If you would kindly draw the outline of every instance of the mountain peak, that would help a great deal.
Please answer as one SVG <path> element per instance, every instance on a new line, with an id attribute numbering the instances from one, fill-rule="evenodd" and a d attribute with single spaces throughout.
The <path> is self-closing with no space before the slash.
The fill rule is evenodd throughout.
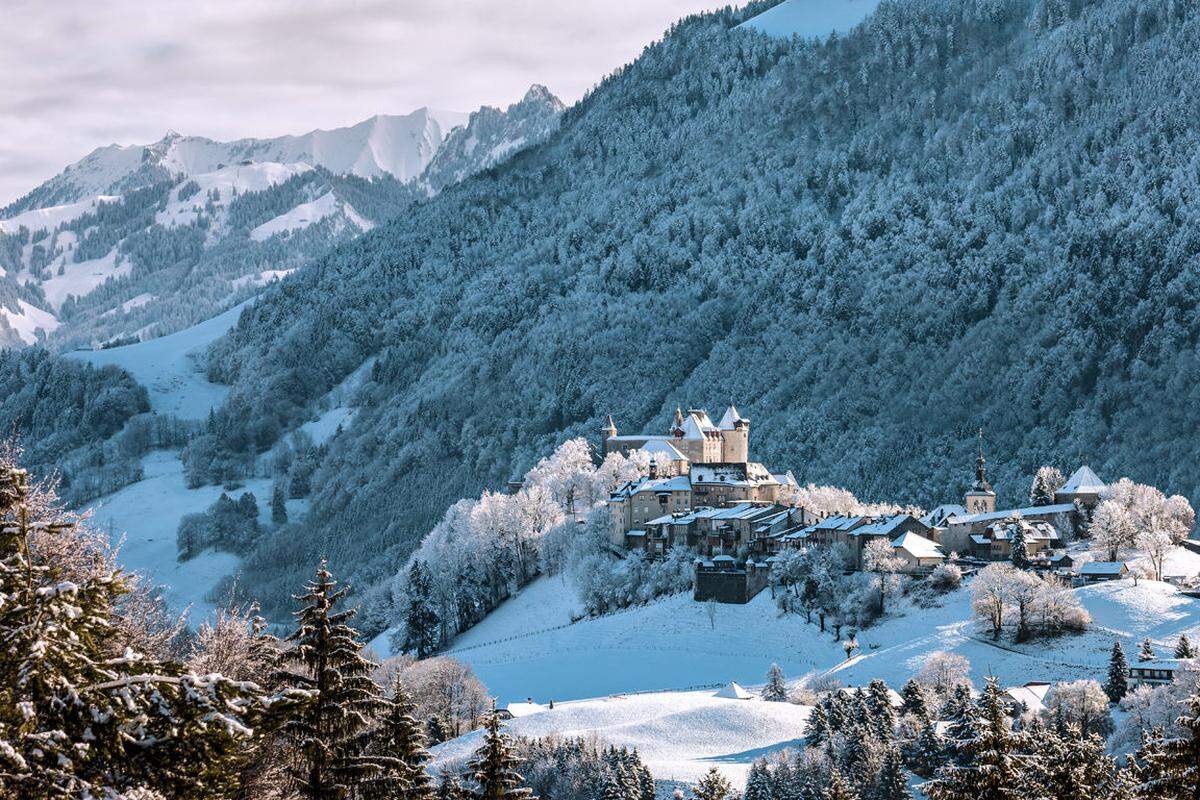
<path id="1" fill-rule="evenodd" d="M 557 111 L 566 107 L 545 85 L 534 83 L 528 90 L 520 102 L 524 104 L 529 103 L 536 103 L 548 105 Z"/>

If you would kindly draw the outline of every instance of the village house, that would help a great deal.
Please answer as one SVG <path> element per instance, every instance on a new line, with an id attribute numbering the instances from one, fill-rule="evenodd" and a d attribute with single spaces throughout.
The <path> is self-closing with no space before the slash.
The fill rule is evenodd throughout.
<path id="1" fill-rule="evenodd" d="M 1023 531 L 1025 540 L 1026 552 L 1031 561 L 1041 558 L 1049 551 L 1059 547 L 1061 543 L 1061 538 L 1056 528 L 1044 520 L 1028 521 L 1017 513 L 1003 521 L 987 526 L 982 533 L 971 535 L 970 540 L 971 544 L 968 554 L 982 560 L 1009 560 L 1012 556 L 1012 541 L 1018 529 Z"/>
<path id="2" fill-rule="evenodd" d="M 1129 666 L 1129 677 L 1135 685 L 1147 684 L 1154 685 L 1165 684 L 1173 682 L 1179 673 L 1196 667 L 1196 661 L 1192 659 L 1169 658 L 1137 662 Z"/>
<path id="3" fill-rule="evenodd" d="M 1091 561 L 1081 565 L 1078 570 L 1078 575 L 1083 582 L 1094 583 L 1119 580 L 1128 576 L 1129 572 L 1128 566 L 1123 562 L 1111 562 Z"/>
<path id="4" fill-rule="evenodd" d="M 891 542 L 895 555 L 905 563 L 900 572 L 914 575 L 927 574 L 939 565 L 946 561 L 946 555 L 940 546 L 932 540 L 915 532 L 906 532 Z"/>

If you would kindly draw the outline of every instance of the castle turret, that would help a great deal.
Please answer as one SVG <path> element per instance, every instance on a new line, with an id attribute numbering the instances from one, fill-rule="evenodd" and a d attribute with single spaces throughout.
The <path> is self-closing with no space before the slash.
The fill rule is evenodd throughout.
<path id="1" fill-rule="evenodd" d="M 982 428 L 979 432 L 979 444 L 976 473 L 976 478 L 969 491 L 965 494 L 964 505 L 970 514 L 990 513 L 995 511 L 996 505 L 996 496 L 986 477 L 986 462 L 983 454 L 982 439 Z"/>
<path id="2" fill-rule="evenodd" d="M 723 416 L 718 426 L 722 441 L 722 455 L 721 460 L 725 462 L 742 463 L 748 462 L 748 447 L 749 421 L 741 417 L 736 408 L 731 404 Z"/>

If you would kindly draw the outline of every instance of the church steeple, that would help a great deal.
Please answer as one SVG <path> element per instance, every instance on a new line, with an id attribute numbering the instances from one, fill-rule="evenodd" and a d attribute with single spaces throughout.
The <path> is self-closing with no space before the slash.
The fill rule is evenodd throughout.
<path id="1" fill-rule="evenodd" d="M 617 436 L 617 429 L 611 414 L 608 413 L 605 424 L 601 431 L 605 438 L 612 438 Z"/>
<path id="2" fill-rule="evenodd" d="M 986 477 L 986 460 L 983 453 L 982 427 L 978 433 L 978 451 L 976 469 L 976 478 L 970 489 L 966 494 L 964 503 L 969 513 L 974 514 L 995 512 L 996 496 Z"/>

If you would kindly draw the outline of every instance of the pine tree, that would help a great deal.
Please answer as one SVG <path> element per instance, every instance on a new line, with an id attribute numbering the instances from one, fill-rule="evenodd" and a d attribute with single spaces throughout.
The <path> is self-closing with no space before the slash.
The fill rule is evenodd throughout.
<path id="1" fill-rule="evenodd" d="M 867 692 L 867 706 L 869 710 L 873 729 L 876 736 L 880 741 L 887 742 L 894 738 L 896 723 L 896 715 L 891 702 L 891 694 L 886 684 L 881 680 L 875 679 L 869 684 Z"/>
<path id="2" fill-rule="evenodd" d="M 407 588 L 409 607 L 406 618 L 404 650 L 413 652 L 418 659 L 423 659 L 434 651 L 437 641 L 438 618 L 433 609 L 431 594 L 431 581 L 426 566 L 419 560 L 414 560 L 410 569 Z"/>
<path id="3" fill-rule="evenodd" d="M 813 708 L 808 716 L 805 741 L 808 747 L 813 748 L 824 744 L 828 739 L 830 728 L 829 721 L 826 711 L 826 703 L 823 698 Z"/>
<path id="4" fill-rule="evenodd" d="M 903 761 L 898 746 L 892 745 L 886 751 L 874 794 L 874 800 L 911 800 L 912 794 L 908 787 L 903 768 Z"/>
<path id="5" fill-rule="evenodd" d="M 531 790 L 523 786 L 523 778 L 517 770 L 520 760 L 513 752 L 510 738 L 503 732 L 501 722 L 494 706 L 485 721 L 484 741 L 467 766 L 477 787 L 473 795 L 477 800 L 523 800 L 532 796 Z"/>
<path id="6" fill-rule="evenodd" d="M 282 483 L 277 481 L 274 486 L 272 494 L 271 507 L 271 512 L 272 522 L 277 525 L 287 524 L 288 520 L 285 493 L 283 489 Z"/>
<path id="7" fill-rule="evenodd" d="M 436 796 L 437 800 L 467 800 L 468 796 L 458 777 L 452 773 L 448 771 L 442 773 L 438 787 Z"/>
<path id="8" fill-rule="evenodd" d="M 639 781 L 639 789 L 638 800 L 655 800 L 656 794 L 655 782 L 652 774 L 648 767 L 638 757 L 637 773 Z"/>
<path id="9" fill-rule="evenodd" d="M 759 759 L 753 763 L 747 775 L 746 787 L 743 796 L 743 800 L 773 800 L 772 796 L 770 776 L 765 759 Z"/>
<path id="10" fill-rule="evenodd" d="M 1197 658 L 1197 653 L 1196 648 L 1192 644 L 1185 633 L 1182 633 L 1178 641 L 1174 652 L 1175 658 L 1186 659 Z"/>
<path id="11" fill-rule="evenodd" d="M 1152 644 L 1149 638 L 1145 638 L 1142 642 L 1138 656 L 1138 662 L 1145 662 L 1152 661 L 1156 659 Z"/>
<path id="12" fill-rule="evenodd" d="M 922 777 L 929 778 L 945 760 L 946 743 L 938 733 L 936 723 L 931 721 L 922 728 L 913 747 L 913 753 L 911 761 L 911 767 L 914 772 Z"/>
<path id="13" fill-rule="evenodd" d="M 25 472 L 8 463 L 0 463 L 0 639 L 4 644 L 0 665 L 0 796 L 19 798 L 104 796 L 151 787 L 167 796 L 202 800 L 227 796 L 235 787 L 245 750 L 257 739 L 252 729 L 269 726 L 263 692 L 253 683 L 236 682 L 217 674 L 201 676 L 187 674 L 180 664 L 137 653 L 126 645 L 114 623 L 113 608 L 127 590 L 119 573 L 103 571 L 67 580 L 60 565 L 43 561 L 31 543 L 34 535 L 53 537 L 69 535 L 75 523 L 54 517 L 53 503 L 32 499 Z"/>
<path id="14" fill-rule="evenodd" d="M 292 775 L 301 796 L 310 800 L 339 800 L 354 786 L 380 774 L 381 764 L 367 752 L 373 720 L 384 706 L 379 688 L 371 678 L 371 664 L 360 654 L 363 646 L 348 623 L 355 611 L 335 611 L 346 589 L 338 588 L 323 559 L 306 594 L 298 598 L 304 606 L 296 613 L 298 628 L 287 640 L 296 644 L 289 654 L 293 662 L 277 675 L 279 682 L 315 692 L 315 698 L 286 722 L 281 730 L 296 752 Z"/>
<path id="15" fill-rule="evenodd" d="M 363 796 L 369 800 L 432 800 L 436 792 L 425 767 L 430 755 L 425 746 L 425 737 L 414 715 L 414 707 L 398 680 L 395 684 L 392 698 L 386 702 L 386 710 L 372 734 L 369 749 L 380 769 L 380 773 L 366 781 L 363 787 Z"/>
<path id="16" fill-rule="evenodd" d="M 1154 766 L 1150 783 L 1155 791 L 1154 797 L 1166 800 L 1200 800 L 1200 690 L 1188 698 L 1186 711 L 1176 720 L 1176 724 L 1183 732 L 1180 736 L 1162 739 L 1161 754 Z"/>
<path id="17" fill-rule="evenodd" d="M 1027 570 L 1032 565 L 1028 553 L 1024 524 L 1018 520 L 1009 525 L 1011 554 L 1010 559 L 1013 566 L 1021 570 Z"/>
<path id="18" fill-rule="evenodd" d="M 1030 762 L 1035 766 L 1026 777 L 1039 788 L 1040 796 L 1062 800 L 1091 800 L 1110 797 L 1116 776 L 1116 763 L 1106 754 L 1104 742 L 1097 734 L 1083 735 L 1078 727 L 1068 724 L 1062 735 L 1041 725 L 1032 727 L 1027 736 L 1028 749 L 1040 756 Z"/>
<path id="19" fill-rule="evenodd" d="M 788 699 L 788 691 L 784 674 L 782 670 L 777 663 L 772 663 L 767 675 L 767 682 L 762 691 L 761 695 L 764 700 L 775 702 L 786 702 Z"/>
<path id="20" fill-rule="evenodd" d="M 733 795 L 734 791 L 729 781 L 716 767 L 712 767 L 701 779 L 693 789 L 694 800 L 725 800 Z"/>
<path id="21" fill-rule="evenodd" d="M 1016 738 L 1010 729 L 1001 690 L 993 677 L 989 679 L 979 703 L 979 714 L 971 721 L 969 737 L 957 743 L 958 760 L 940 768 L 926 787 L 929 800 L 1019 800 L 1022 796 L 1021 775 L 1016 748 Z"/>
<path id="22" fill-rule="evenodd" d="M 946 740 L 948 755 L 951 760 L 958 760 L 962 756 L 966 744 L 974 734 L 978 722 L 976 705 L 970 694 L 970 689 L 964 684 L 957 684 L 954 689 L 943 710 L 943 715 L 948 722 Z"/>
<path id="23" fill-rule="evenodd" d="M 831 772 L 828 783 L 823 790 L 822 797 L 823 800 L 858 800 L 858 796 L 850 787 L 846 781 L 836 769 Z"/>
<path id="24" fill-rule="evenodd" d="M 913 679 L 909 679 L 902 688 L 901 695 L 903 702 L 901 710 L 903 714 L 910 714 L 923 719 L 929 719 L 929 709 L 923 688 Z"/>
<path id="25" fill-rule="evenodd" d="M 1129 669 L 1125 655 L 1119 641 L 1115 641 L 1111 654 L 1107 680 L 1105 684 L 1104 689 L 1111 702 L 1117 703 L 1128 693 L 1128 683 Z"/>

